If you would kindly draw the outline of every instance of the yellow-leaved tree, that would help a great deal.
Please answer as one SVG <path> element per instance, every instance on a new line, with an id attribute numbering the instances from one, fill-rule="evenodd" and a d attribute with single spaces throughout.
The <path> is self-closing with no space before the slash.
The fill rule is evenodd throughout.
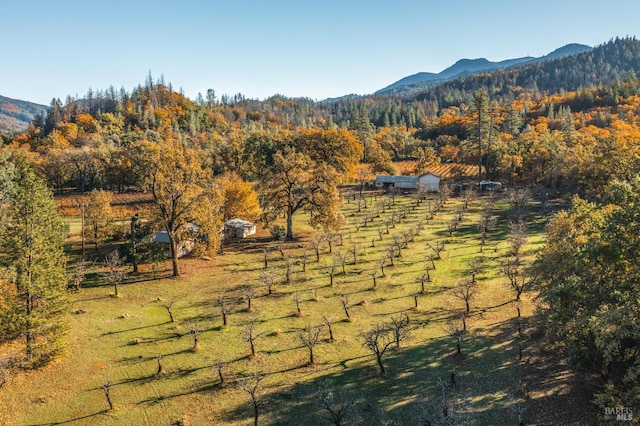
<path id="1" fill-rule="evenodd" d="M 246 220 L 254 222 L 261 216 L 262 212 L 259 202 L 257 193 L 251 183 L 244 180 L 235 172 L 230 172 L 220 176 L 216 180 L 221 190 L 223 199 L 222 210 L 223 219 L 226 221 L 235 218 L 242 218 Z"/>

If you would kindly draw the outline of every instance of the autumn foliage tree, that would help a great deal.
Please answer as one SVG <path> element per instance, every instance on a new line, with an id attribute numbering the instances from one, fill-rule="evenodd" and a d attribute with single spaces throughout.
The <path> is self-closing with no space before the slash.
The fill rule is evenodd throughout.
<path id="1" fill-rule="evenodd" d="M 180 276 L 180 270 L 178 260 L 178 243 L 188 237 L 192 238 L 200 236 L 204 237 L 199 240 L 204 252 L 216 250 L 219 242 L 219 231 L 221 224 L 220 206 L 221 200 L 220 191 L 211 183 L 210 170 L 200 157 L 197 151 L 191 147 L 177 135 L 169 132 L 162 142 L 151 146 L 148 152 L 150 159 L 149 169 L 143 186 L 152 194 L 155 202 L 155 219 L 168 234 L 173 268 L 173 276 Z"/>
<path id="2" fill-rule="evenodd" d="M 298 211 L 305 210 L 310 211 L 312 224 L 322 226 L 329 229 L 338 228 L 345 222 L 339 210 L 340 199 L 337 188 L 339 181 L 339 175 L 332 167 L 322 163 L 316 163 L 309 156 L 302 153 L 293 148 L 288 148 L 283 152 L 278 151 L 275 155 L 273 167 L 261 183 L 261 195 L 266 214 L 272 219 L 283 213 L 286 218 L 286 235 L 287 239 L 293 239 L 293 217 Z"/>

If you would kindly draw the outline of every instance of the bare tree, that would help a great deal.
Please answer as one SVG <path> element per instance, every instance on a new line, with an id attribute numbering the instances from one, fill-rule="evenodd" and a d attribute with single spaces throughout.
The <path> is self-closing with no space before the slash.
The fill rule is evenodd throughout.
<path id="1" fill-rule="evenodd" d="M 456 343 L 456 350 L 459 355 L 461 352 L 461 341 L 463 336 L 465 332 L 463 327 L 461 326 L 460 322 L 454 319 L 450 319 L 447 323 L 446 328 L 445 326 L 445 331 L 449 336 L 454 338 Z"/>
<path id="2" fill-rule="evenodd" d="M 424 294 L 425 292 L 425 282 L 429 282 L 431 279 L 429 273 L 429 268 L 427 268 L 425 273 L 420 275 L 421 276 L 417 278 L 417 281 L 420 282 L 421 286 L 421 288 L 420 292 Z"/>
<path id="3" fill-rule="evenodd" d="M 397 248 L 397 254 L 394 254 L 398 257 L 402 257 L 402 253 L 401 251 L 403 247 L 404 249 L 405 243 L 405 239 L 400 235 L 395 235 L 392 237 L 393 241 L 393 248 L 394 246 L 396 250 Z"/>
<path id="4" fill-rule="evenodd" d="M 217 299 L 217 306 L 219 307 L 221 318 L 222 316 L 223 323 L 223 327 L 227 327 L 228 323 L 228 319 L 227 321 L 228 316 L 231 312 L 232 308 L 230 304 L 228 303 L 227 298 L 223 295 Z"/>
<path id="5" fill-rule="evenodd" d="M 322 318 L 324 323 L 327 327 L 329 334 L 329 339 L 331 342 L 335 341 L 332 328 L 331 318 L 327 316 L 323 315 Z"/>
<path id="6" fill-rule="evenodd" d="M 394 258 L 396 255 L 396 249 L 394 245 L 387 247 L 386 252 L 387 258 L 390 262 L 389 266 L 393 267 L 394 266 Z"/>
<path id="7" fill-rule="evenodd" d="M 200 330 L 198 324 L 194 324 L 190 326 L 189 331 L 192 337 L 193 341 L 193 345 L 192 350 L 193 352 L 197 352 L 199 348 L 199 342 Z"/>
<path id="8" fill-rule="evenodd" d="M 335 252 L 335 257 L 338 261 L 341 266 L 343 276 L 344 275 L 346 274 L 345 266 L 347 258 L 347 252 L 343 253 L 341 250 L 337 250 L 336 254 Z"/>
<path id="9" fill-rule="evenodd" d="M 353 264 L 356 265 L 357 263 L 358 246 L 357 243 L 352 244 L 354 245 L 347 251 L 352 255 L 353 259 Z"/>
<path id="10" fill-rule="evenodd" d="M 245 341 L 249 343 L 250 347 L 250 355 L 252 358 L 256 356 L 256 351 L 255 344 L 256 340 L 262 336 L 265 332 L 258 333 L 256 329 L 257 321 L 255 317 L 252 317 L 246 324 L 244 330 L 243 328 L 242 337 Z"/>
<path id="11" fill-rule="evenodd" d="M 252 312 L 253 310 L 252 301 L 256 296 L 256 292 L 255 288 L 251 285 L 246 285 L 242 286 L 241 291 L 243 295 L 247 301 L 247 312 Z"/>
<path id="12" fill-rule="evenodd" d="M 260 274 L 260 280 L 262 284 L 266 286 L 268 291 L 268 295 L 272 295 L 273 291 L 273 287 L 276 285 L 275 274 L 273 268 L 270 268 L 270 269 L 262 271 Z"/>
<path id="13" fill-rule="evenodd" d="M 271 248 L 265 248 L 263 251 L 263 265 L 264 269 L 268 269 L 269 254 L 271 250 L 269 249 Z"/>
<path id="14" fill-rule="evenodd" d="M 301 304 L 301 297 L 298 291 L 296 291 L 295 293 L 294 291 L 293 299 L 295 303 L 296 307 L 296 316 L 301 317 L 302 315 L 300 304 Z"/>
<path id="15" fill-rule="evenodd" d="M 523 221 L 516 222 L 509 222 L 509 234 L 507 238 L 510 244 L 510 252 L 509 254 L 513 257 L 520 259 L 522 253 L 522 249 L 527 242 L 527 238 L 526 225 Z"/>
<path id="16" fill-rule="evenodd" d="M 309 324 L 302 332 L 301 330 L 298 336 L 303 346 L 309 350 L 309 365 L 315 365 L 314 348 L 319 343 L 320 339 L 320 334 L 324 326 L 320 325 L 313 327 Z"/>
<path id="17" fill-rule="evenodd" d="M 336 264 L 334 260 L 332 258 L 331 262 L 325 262 L 325 270 L 328 275 L 329 275 L 330 279 L 330 286 L 334 286 L 334 277 L 336 273 Z"/>
<path id="18" fill-rule="evenodd" d="M 515 300 L 519 301 L 523 292 L 535 283 L 537 277 L 531 272 L 533 268 L 525 269 L 519 262 L 519 258 L 513 257 L 501 264 L 501 272 L 509 279 L 510 285 L 516 294 Z"/>
<path id="19" fill-rule="evenodd" d="M 226 365 L 222 360 L 219 359 L 215 361 L 214 367 L 218 375 L 219 380 L 221 385 L 225 384 L 225 379 L 223 374 L 223 370 Z"/>
<path id="20" fill-rule="evenodd" d="M 75 290 L 78 291 L 80 290 L 81 286 L 84 281 L 86 277 L 87 271 L 87 267 L 84 261 L 80 257 L 75 263 L 72 271 L 71 278 Z"/>
<path id="21" fill-rule="evenodd" d="M 510 205 L 513 215 L 517 221 L 522 221 L 526 212 L 526 207 L 531 198 L 531 192 L 526 188 L 510 188 L 507 192 L 507 199 Z"/>
<path id="22" fill-rule="evenodd" d="M 441 240 L 437 240 L 432 246 L 431 242 L 426 244 L 434 251 L 435 255 L 435 260 L 440 260 L 441 258 L 441 252 L 444 251 L 445 246 L 445 242 Z"/>
<path id="23" fill-rule="evenodd" d="M 344 311 L 347 318 L 349 321 L 351 318 L 348 310 L 349 306 L 349 298 L 347 294 L 343 294 L 339 299 Z"/>
<path id="24" fill-rule="evenodd" d="M 175 321 L 175 320 L 172 309 L 175 302 L 176 301 L 172 301 L 168 304 L 163 305 L 167 312 L 169 316 L 169 322 L 174 323 Z"/>
<path id="25" fill-rule="evenodd" d="M 106 255 L 103 263 L 107 271 L 102 274 L 102 275 L 108 285 L 112 285 L 114 288 L 114 296 L 119 297 L 118 286 L 123 282 L 127 275 L 127 272 L 124 267 L 124 262 L 116 249 Z"/>
<path id="26" fill-rule="evenodd" d="M 294 261 L 290 256 L 286 256 L 284 265 L 285 267 L 285 283 L 290 284 L 292 280 L 292 273 Z"/>
<path id="27" fill-rule="evenodd" d="M 410 321 L 407 314 L 399 314 L 391 317 L 389 327 L 393 335 L 395 343 L 395 348 L 400 348 L 401 343 L 409 338 L 408 326 Z"/>
<path id="28" fill-rule="evenodd" d="M 458 283 L 457 287 L 453 290 L 453 296 L 461 300 L 465 303 L 466 313 L 470 313 L 470 303 L 474 298 L 477 292 L 477 284 L 474 280 L 470 279 L 465 279 Z"/>
<path id="29" fill-rule="evenodd" d="M 381 271 L 381 276 L 384 277 L 386 276 L 384 268 L 385 268 L 386 261 L 386 257 L 384 257 L 380 259 L 379 263 Z"/>
<path id="30" fill-rule="evenodd" d="M 493 200 L 490 198 L 483 203 L 483 208 L 478 226 L 481 234 L 481 244 L 480 251 L 482 252 L 484 246 L 486 241 L 487 233 L 491 231 L 495 226 L 495 220 L 493 217 L 492 208 L 493 210 Z"/>
<path id="31" fill-rule="evenodd" d="M 326 243 L 328 247 L 328 252 L 332 254 L 332 250 L 334 241 L 334 234 L 331 232 L 326 232 L 324 236 L 324 240 Z"/>
<path id="32" fill-rule="evenodd" d="M 316 256 L 316 261 L 319 262 L 320 258 L 320 250 L 325 240 L 323 235 L 315 235 L 310 239 L 310 244 Z"/>
<path id="33" fill-rule="evenodd" d="M 255 372 L 248 376 L 237 380 L 236 384 L 237 388 L 248 394 L 250 398 L 250 405 L 253 409 L 254 421 L 254 426 L 258 426 L 259 412 L 261 406 L 261 402 L 259 397 L 260 385 L 261 381 L 265 378 L 263 372 Z"/>
<path id="34" fill-rule="evenodd" d="M 321 384 L 316 394 L 316 405 L 320 408 L 328 413 L 326 418 L 335 426 L 342 426 L 348 423 L 348 418 L 356 401 L 353 399 L 348 397 L 346 386 L 336 389 L 333 383 L 329 381 L 326 381 Z"/>
<path id="35" fill-rule="evenodd" d="M 467 188 L 462 191 L 463 208 L 467 211 L 469 203 L 473 201 L 475 199 L 476 195 L 475 191 L 471 188 Z"/>
<path id="36" fill-rule="evenodd" d="M 372 326 L 372 328 L 366 332 L 361 333 L 361 337 L 363 340 L 363 345 L 375 355 L 379 370 L 380 376 L 386 376 L 386 371 L 383 362 L 383 356 L 389 347 L 395 342 L 390 329 L 385 323 L 379 323 Z"/>
<path id="37" fill-rule="evenodd" d="M 373 289 L 376 289 L 376 285 L 377 283 L 376 279 L 378 275 L 378 270 L 376 269 L 366 272 L 372 277 L 373 283 Z"/>
<path id="38" fill-rule="evenodd" d="M 111 395 L 111 390 L 112 384 L 110 380 L 103 380 L 103 383 L 101 387 L 104 395 L 107 401 L 109 407 L 108 409 L 112 411 L 114 407 Z"/>
<path id="39" fill-rule="evenodd" d="M 468 268 L 467 273 L 472 276 L 471 277 L 471 281 L 476 282 L 477 280 L 477 276 L 483 272 L 484 266 L 484 258 L 480 257 L 481 258 L 476 258 L 468 262 Z"/>

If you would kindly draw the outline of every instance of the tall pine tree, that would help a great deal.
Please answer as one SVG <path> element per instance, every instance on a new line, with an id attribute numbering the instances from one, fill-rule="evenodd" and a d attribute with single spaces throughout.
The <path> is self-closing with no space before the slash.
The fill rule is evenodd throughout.
<path id="1" fill-rule="evenodd" d="M 6 303 L 10 309 L 0 310 L 0 315 L 10 316 L 13 327 L 8 331 L 14 335 L 2 336 L 3 338 L 23 338 L 26 364 L 31 367 L 36 367 L 44 364 L 62 353 L 64 347 L 62 341 L 66 328 L 65 315 L 67 308 L 65 265 L 66 259 L 63 250 L 64 226 L 57 212 L 57 208 L 45 183 L 36 176 L 26 160 L 20 158 L 16 163 L 13 177 L 11 198 L 5 206 L 5 217 L 0 226 L 0 264 L 3 268 L 3 277 L 11 283 L 14 290 Z"/>

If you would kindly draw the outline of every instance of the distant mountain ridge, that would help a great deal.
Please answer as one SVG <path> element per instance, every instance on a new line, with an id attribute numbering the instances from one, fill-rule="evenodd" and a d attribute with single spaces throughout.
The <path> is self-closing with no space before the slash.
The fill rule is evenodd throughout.
<path id="1" fill-rule="evenodd" d="M 490 61 L 485 58 L 471 59 L 462 59 L 439 73 L 422 72 L 405 77 L 390 85 L 382 89 L 378 90 L 375 94 L 405 94 L 411 92 L 419 91 L 451 80 L 480 72 L 502 70 L 520 65 L 529 64 L 534 62 L 555 59 L 580 53 L 591 51 L 593 47 L 574 43 L 561 47 L 546 55 L 538 58 L 528 56 L 519 58 L 509 59 L 497 62 Z"/>
<path id="2" fill-rule="evenodd" d="M 44 117 L 48 107 L 31 102 L 9 98 L 0 95 L 0 132 L 20 132 L 24 131 L 28 128 L 29 124 L 34 118 L 38 114 Z"/>

